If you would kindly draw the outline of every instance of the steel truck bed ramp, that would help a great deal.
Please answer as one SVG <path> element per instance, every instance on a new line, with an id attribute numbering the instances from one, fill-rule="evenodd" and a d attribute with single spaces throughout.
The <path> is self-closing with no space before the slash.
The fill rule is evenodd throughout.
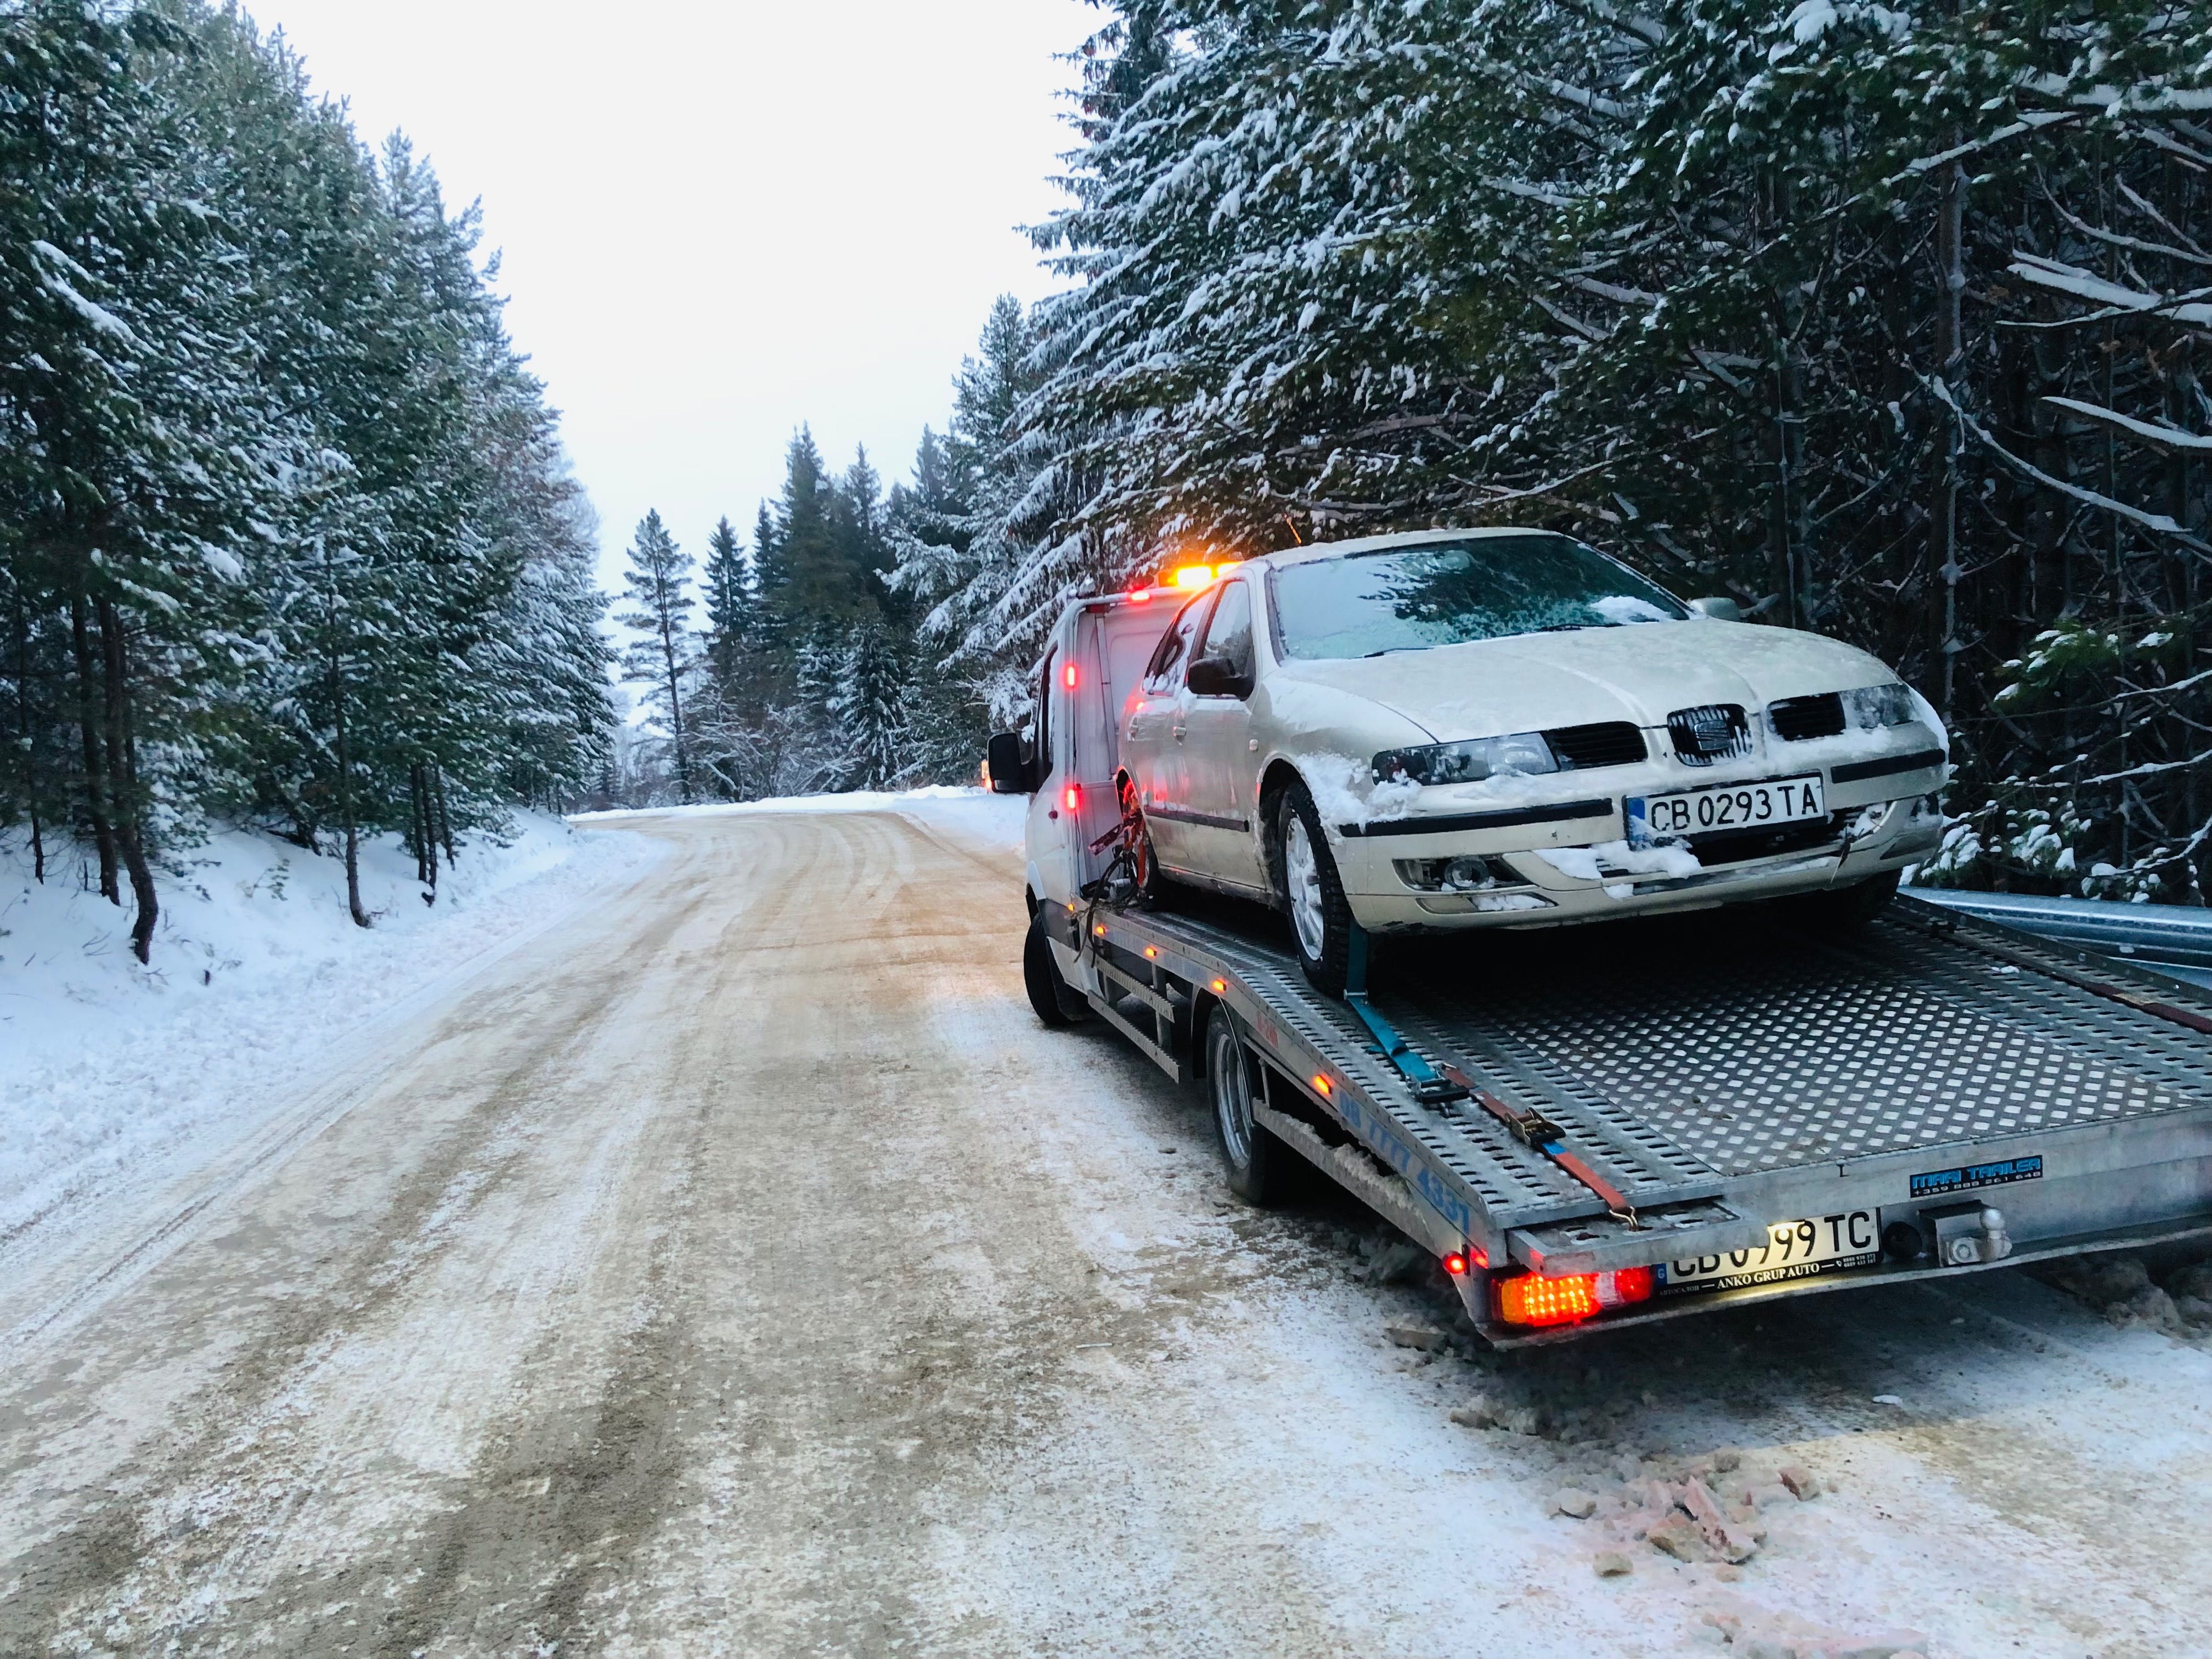
<path id="1" fill-rule="evenodd" d="M 1225 1010 L 1255 1067 L 1252 1119 L 1438 1256 L 1485 1335 L 1502 1345 L 1544 1341 L 1743 1302 L 2212 1233 L 2212 993 L 1952 908 L 1902 898 L 1883 917 L 1851 933 L 1814 936 L 1748 912 L 1521 936 L 1506 945 L 1453 944 L 1386 960 L 1368 994 L 1338 1002 L 1313 991 L 1261 913 L 1049 907 L 1054 955 L 1091 1007 L 1180 1080 L 1197 1073 L 1212 1011 Z"/>

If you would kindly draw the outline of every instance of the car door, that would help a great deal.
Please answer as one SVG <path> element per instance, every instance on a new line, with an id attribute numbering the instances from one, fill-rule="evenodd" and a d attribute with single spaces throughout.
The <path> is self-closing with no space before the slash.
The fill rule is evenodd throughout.
<path id="1" fill-rule="evenodd" d="M 1255 890 L 1262 884 L 1256 838 L 1250 821 L 1256 792 L 1250 710 L 1247 701 L 1255 673 L 1252 584 L 1242 579 L 1223 583 L 1194 659 L 1224 662 L 1240 684 L 1234 693 L 1197 696 L 1186 683 L 1179 703 L 1185 767 L 1188 776 L 1187 837 L 1194 868 L 1220 881 Z"/>
<path id="2" fill-rule="evenodd" d="M 1148 664 L 1138 698 L 1131 707 L 1122 741 L 1122 760 L 1138 789 L 1151 831 L 1155 854 L 1165 867 L 1190 869 L 1185 803 L 1189 781 L 1185 760 L 1187 735 L 1182 723 L 1182 676 L 1212 605 L 1212 592 L 1196 597 L 1185 606 L 1161 639 Z"/>

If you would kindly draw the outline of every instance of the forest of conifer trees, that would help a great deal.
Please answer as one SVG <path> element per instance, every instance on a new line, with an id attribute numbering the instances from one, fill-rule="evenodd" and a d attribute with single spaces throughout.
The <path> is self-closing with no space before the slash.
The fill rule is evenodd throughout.
<path id="1" fill-rule="evenodd" d="M 257 825 L 346 861 L 355 919 L 367 925 L 356 872 L 364 836 L 404 835 L 428 886 L 470 831 L 499 827 L 514 804 L 574 802 L 601 771 L 611 733 L 592 516 L 563 456 L 553 414 L 503 331 L 495 271 L 477 263 L 474 215 L 452 212 L 404 141 L 367 152 L 339 109 L 310 94 L 296 61 L 235 15 L 198 3 L 107 8 L 37 0 L 0 9 L 0 660 L 7 692 L 0 757 L 0 826 L 22 839 L 35 879 L 82 882 L 133 910 L 136 951 L 147 957 L 165 881 L 216 817 Z"/>

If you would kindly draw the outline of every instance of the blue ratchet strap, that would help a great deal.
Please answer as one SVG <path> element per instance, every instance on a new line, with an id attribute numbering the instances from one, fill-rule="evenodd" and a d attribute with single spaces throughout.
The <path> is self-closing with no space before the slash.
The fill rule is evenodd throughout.
<path id="1" fill-rule="evenodd" d="M 1469 1089 L 1437 1073 L 1370 1005 L 1364 991 L 1346 994 L 1346 1004 L 1366 1027 L 1386 1059 L 1409 1084 L 1417 1100 L 1437 1110 L 1452 1102 L 1469 1097 Z"/>
<path id="2" fill-rule="evenodd" d="M 1407 1082 L 1419 1102 L 1439 1111 L 1452 1102 L 1468 1098 L 1471 1091 L 1462 1081 L 1443 1077 L 1373 1008 L 1368 999 L 1369 941 L 1366 931 L 1354 922 L 1350 932 L 1345 1001 L 1369 1031 L 1385 1058 Z"/>

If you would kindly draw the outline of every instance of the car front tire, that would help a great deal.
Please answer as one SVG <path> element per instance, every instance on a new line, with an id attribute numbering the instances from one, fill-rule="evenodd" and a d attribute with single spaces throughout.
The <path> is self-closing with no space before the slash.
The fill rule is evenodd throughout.
<path id="1" fill-rule="evenodd" d="M 1291 921 L 1295 949 L 1310 982 L 1327 995 L 1341 998 L 1346 988 L 1353 923 L 1350 908 L 1318 809 L 1307 787 L 1299 780 L 1290 784 L 1279 799 L 1272 828 L 1272 861 L 1279 897 Z"/>

